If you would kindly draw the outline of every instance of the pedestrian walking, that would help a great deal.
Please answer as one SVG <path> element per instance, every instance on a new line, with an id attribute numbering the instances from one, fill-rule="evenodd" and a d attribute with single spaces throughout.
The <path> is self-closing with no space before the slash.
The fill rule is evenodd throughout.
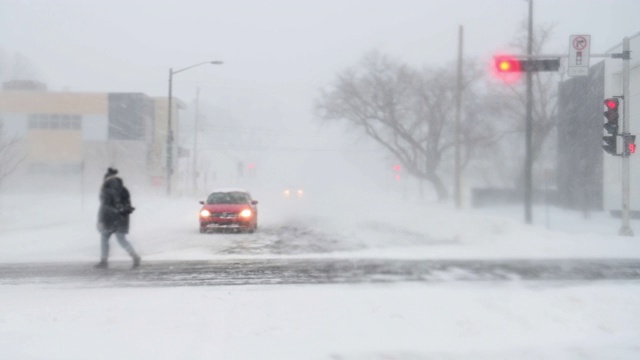
<path id="1" fill-rule="evenodd" d="M 127 188 L 125 187 L 121 178 L 117 176 L 118 170 L 110 167 L 104 177 L 104 180 L 100 192 L 100 206 L 98 214 L 98 221 L 97 228 L 101 235 L 101 258 L 99 263 L 94 267 L 105 269 L 108 267 L 109 246 L 109 239 L 113 233 L 120 245 L 126 250 L 133 260 L 133 264 L 132 268 L 137 268 L 140 264 L 140 257 L 126 238 L 129 230 L 129 216 L 135 209 L 131 204 L 130 194 Z"/>

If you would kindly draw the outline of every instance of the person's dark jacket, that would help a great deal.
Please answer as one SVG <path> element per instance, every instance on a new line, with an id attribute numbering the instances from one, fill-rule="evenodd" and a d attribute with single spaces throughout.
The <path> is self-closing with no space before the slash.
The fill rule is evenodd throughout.
<path id="1" fill-rule="evenodd" d="M 100 195 L 100 206 L 98 216 L 98 228 L 100 232 L 119 233 L 128 233 L 129 229 L 129 216 L 134 209 L 131 205 L 130 194 L 126 187 L 124 187 L 123 182 L 119 177 L 113 176 L 105 179 L 101 188 Z"/>

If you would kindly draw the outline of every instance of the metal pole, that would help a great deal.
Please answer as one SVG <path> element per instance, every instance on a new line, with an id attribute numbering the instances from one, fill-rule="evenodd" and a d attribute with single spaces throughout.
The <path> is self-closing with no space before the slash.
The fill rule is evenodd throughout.
<path id="1" fill-rule="evenodd" d="M 167 143 L 166 165 L 167 179 L 167 195 L 170 196 L 171 192 L 171 180 L 173 172 L 173 142 L 172 115 L 172 79 L 173 75 L 193 68 L 201 65 L 208 64 L 220 65 L 224 63 L 221 61 L 208 61 L 206 62 L 199 63 L 174 71 L 170 67 L 169 71 L 169 84 L 168 107 L 168 116 Z"/>
<path id="2" fill-rule="evenodd" d="M 460 136 L 461 99 L 462 93 L 462 71 L 463 61 L 462 57 L 463 45 L 463 26 L 459 25 L 459 30 L 458 59 L 457 75 L 456 98 L 455 131 L 455 201 L 457 209 L 461 209 L 462 205 L 461 188 L 461 171 Z"/>
<path id="3" fill-rule="evenodd" d="M 199 113 L 199 98 L 200 88 L 198 87 L 196 92 L 195 109 L 194 134 L 193 153 L 192 176 L 193 186 L 193 190 L 194 194 L 197 194 L 197 173 L 198 175 L 197 166 L 197 141 L 198 135 Z"/>
<path id="4" fill-rule="evenodd" d="M 630 226 L 630 158 L 626 154 L 627 149 L 623 148 L 622 153 L 622 225 L 619 233 L 623 236 L 633 236 L 633 232 Z M 622 133 L 626 135 L 629 129 L 630 102 L 631 98 L 630 89 L 630 57 L 625 55 L 624 54 L 629 54 L 630 48 L 630 41 L 628 37 L 623 38 L 623 99 L 623 106 Z"/>
<path id="5" fill-rule="evenodd" d="M 527 74 L 526 105 L 526 110 L 525 157 L 525 180 L 524 193 L 525 215 L 525 220 L 527 224 L 532 224 L 532 169 L 533 165 L 532 156 L 532 125 L 533 121 L 532 116 L 533 97 L 532 84 L 532 77 L 533 73 L 529 67 L 526 73 Z M 527 55 L 531 57 L 533 46 L 533 0 L 529 0 L 528 40 L 527 49 Z"/>
<path id="6" fill-rule="evenodd" d="M 173 143 L 172 116 L 172 81 L 173 71 L 171 67 L 169 70 L 169 79 L 168 102 L 168 120 L 167 127 L 166 150 L 166 186 L 167 196 L 171 196 L 171 178 L 173 171 L 172 165 L 173 161 L 173 149 L 172 151 Z"/>
<path id="7" fill-rule="evenodd" d="M 84 158 L 81 163 L 81 209 L 84 213 L 85 205 L 85 163 Z"/>

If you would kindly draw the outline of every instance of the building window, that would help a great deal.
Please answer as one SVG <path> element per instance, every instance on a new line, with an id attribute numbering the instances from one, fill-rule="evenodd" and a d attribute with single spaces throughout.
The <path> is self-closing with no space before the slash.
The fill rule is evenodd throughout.
<path id="1" fill-rule="evenodd" d="M 38 129 L 47 129 L 50 127 L 49 120 L 48 118 L 40 117 L 38 123 Z"/>
<path id="2" fill-rule="evenodd" d="M 50 116 L 50 124 L 49 124 L 51 129 L 60 129 L 60 115 L 56 114 L 54 114 Z"/>
<path id="3" fill-rule="evenodd" d="M 38 124 L 38 118 L 36 114 L 29 114 L 28 117 L 28 127 L 29 129 L 33 129 L 37 128 Z"/>
<path id="4" fill-rule="evenodd" d="M 66 130 L 71 129 L 71 116 L 69 115 L 63 115 L 61 116 L 60 127 L 61 129 Z"/>
<path id="5" fill-rule="evenodd" d="M 71 121 L 71 125 L 72 129 L 76 130 L 80 130 L 82 122 L 81 121 L 82 119 L 80 115 L 72 115 Z"/>
<path id="6" fill-rule="evenodd" d="M 28 114 L 28 125 L 29 129 L 41 129 L 64 130 L 81 130 L 82 126 L 82 116 L 76 114 L 72 115 L 66 114 Z"/>

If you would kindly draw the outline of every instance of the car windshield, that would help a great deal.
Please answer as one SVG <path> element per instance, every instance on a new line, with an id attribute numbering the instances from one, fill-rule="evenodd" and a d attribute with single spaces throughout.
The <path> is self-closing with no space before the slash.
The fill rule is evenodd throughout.
<path id="1" fill-rule="evenodd" d="M 215 192 L 210 194 L 207 200 L 206 204 L 246 204 L 250 203 L 248 194 L 241 192 Z"/>

